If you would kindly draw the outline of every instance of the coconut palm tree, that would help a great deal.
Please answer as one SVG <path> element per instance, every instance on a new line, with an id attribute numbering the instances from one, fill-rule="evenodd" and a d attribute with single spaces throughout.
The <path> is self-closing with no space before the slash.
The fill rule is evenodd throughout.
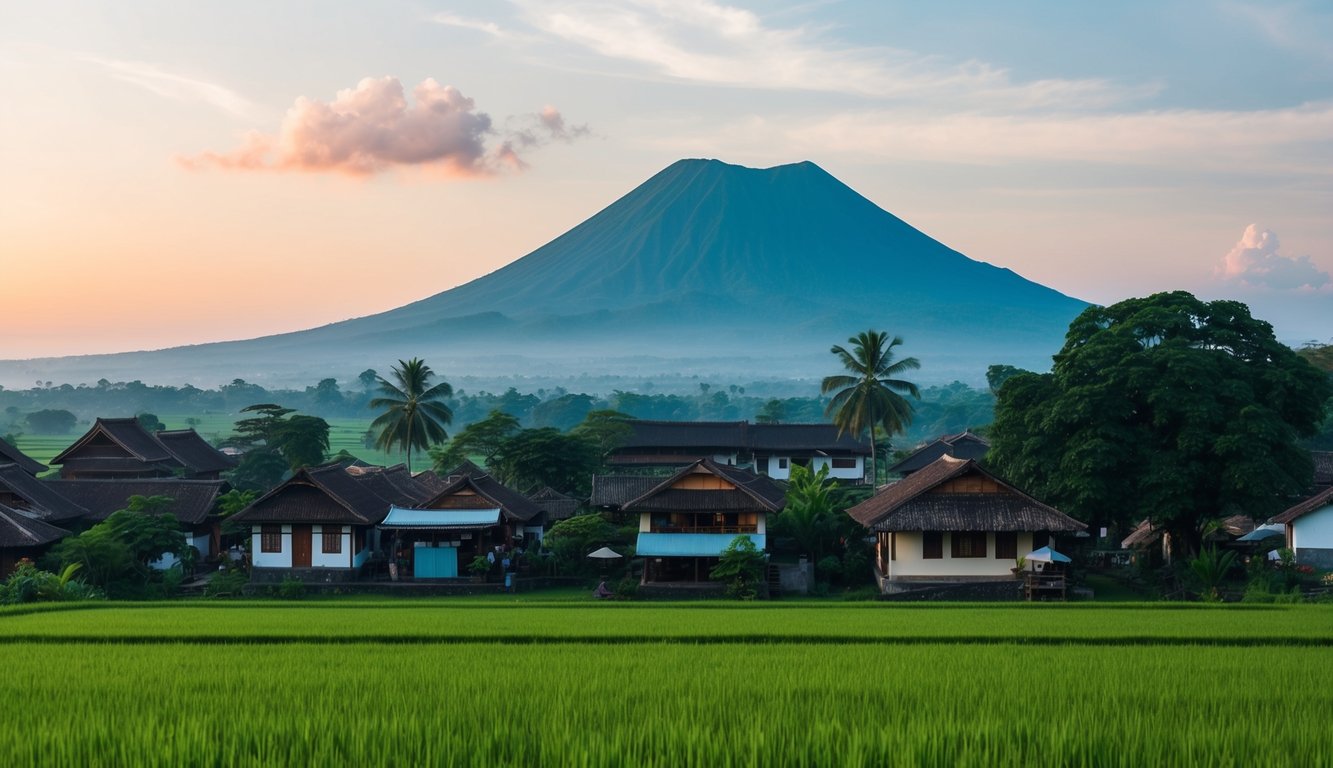
<path id="1" fill-rule="evenodd" d="M 890 436 L 901 431 L 912 421 L 913 408 L 903 395 L 921 398 L 918 388 L 914 383 L 897 378 L 906 371 L 920 368 L 919 360 L 911 357 L 894 361 L 894 348 L 903 343 L 901 337 L 895 336 L 890 339 L 887 333 L 869 329 L 849 339 L 850 352 L 839 344 L 830 349 L 840 360 L 848 373 L 826 377 L 820 390 L 824 394 L 834 393 L 825 411 L 839 428 L 839 433 L 848 432 L 858 436 L 869 430 L 871 446 L 871 469 L 872 485 L 878 481 L 875 448 L 875 427 L 882 426 Z"/>
<path id="2" fill-rule="evenodd" d="M 406 450 L 406 462 L 410 473 L 412 448 L 426 449 L 432 444 L 445 441 L 448 435 L 443 427 L 452 421 L 452 411 L 440 401 L 452 395 L 452 385 L 443 381 L 432 386 L 431 382 L 435 374 L 428 365 L 417 357 L 407 361 L 400 360 L 391 371 L 392 383 L 382 377 L 378 378 L 379 396 L 371 400 L 368 407 L 385 411 L 371 423 L 371 431 L 378 431 L 376 446 L 390 452 L 396 446 Z"/>

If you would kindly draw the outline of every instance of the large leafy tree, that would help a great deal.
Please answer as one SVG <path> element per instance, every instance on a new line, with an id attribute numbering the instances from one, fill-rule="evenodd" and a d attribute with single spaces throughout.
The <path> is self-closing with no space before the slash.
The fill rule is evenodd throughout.
<path id="1" fill-rule="evenodd" d="M 442 401 L 452 396 L 453 390 L 448 382 L 431 383 L 436 375 L 425 362 L 418 358 L 398 362 L 391 370 L 392 382 L 383 378 L 378 379 L 379 396 L 370 401 L 369 408 L 384 411 L 372 423 L 371 428 L 378 431 L 377 445 L 385 450 L 402 449 L 406 452 L 406 462 L 410 472 L 412 448 L 424 449 L 448 439 L 445 428 L 452 420 L 452 410 Z"/>
<path id="2" fill-rule="evenodd" d="M 920 400 L 920 393 L 915 383 L 899 378 L 908 371 L 921 368 L 919 361 L 913 357 L 895 360 L 895 348 L 903 343 L 903 338 L 874 330 L 867 330 L 849 339 L 851 350 L 835 344 L 830 351 L 838 357 L 847 373 L 825 377 L 820 392 L 833 395 L 825 410 L 842 432 L 849 432 L 858 436 L 869 431 L 872 453 L 872 482 L 878 481 L 878 467 L 875 458 L 876 437 L 874 428 L 882 427 L 889 436 L 902 431 L 912 421 L 913 407 L 904 395 Z"/>
<path id="3" fill-rule="evenodd" d="M 1246 305 L 1233 301 L 1204 302 L 1185 292 L 1171 292 L 1085 310 L 1072 324 L 1050 374 L 1019 373 L 1000 388 L 988 459 L 1006 478 L 1085 522 L 1128 525 L 1145 518 L 1166 529 L 1183 554 L 1197 553 L 1205 522 L 1241 512 L 1261 520 L 1281 510 L 1289 496 L 1303 491 L 1311 481 L 1312 462 L 1297 440 L 1314 432 L 1331 391 L 1328 378 L 1275 339 L 1270 324 L 1252 318 Z"/>
<path id="4" fill-rule="evenodd" d="M 458 432 L 446 446 L 437 446 L 430 449 L 434 469 L 439 472 L 448 472 L 473 456 L 479 456 L 485 464 L 490 464 L 507 440 L 521 429 L 518 418 L 499 410 L 492 410 L 486 418 L 468 425 Z"/>
<path id="5" fill-rule="evenodd" d="M 234 425 L 235 434 L 222 443 L 243 451 L 243 457 L 237 468 L 230 473 L 231 483 L 240 488 L 254 490 L 266 490 L 276 485 L 287 471 L 322 463 L 329 448 L 329 425 L 323 418 L 295 414 L 293 409 L 270 403 L 259 403 L 240 409 L 247 417 L 240 420 Z"/>
<path id="6" fill-rule="evenodd" d="M 577 433 L 562 433 L 554 427 L 521 430 L 506 439 L 488 465 L 498 480 L 511 487 L 529 492 L 545 486 L 576 495 L 584 495 L 590 491 L 591 476 L 601 467 L 602 461 L 597 444 L 590 438 Z"/>

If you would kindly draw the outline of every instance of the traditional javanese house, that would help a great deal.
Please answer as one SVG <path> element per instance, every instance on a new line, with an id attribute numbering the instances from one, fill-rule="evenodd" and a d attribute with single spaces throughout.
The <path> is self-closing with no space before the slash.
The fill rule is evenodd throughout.
<path id="1" fill-rule="evenodd" d="M 889 467 L 886 471 L 889 476 L 907 476 L 933 463 L 943 456 L 950 456 L 961 459 L 984 459 L 991 445 L 985 439 L 968 431 L 956 434 L 944 435 L 918 449 L 904 459 Z"/>
<path id="2" fill-rule="evenodd" d="M 1087 526 L 1016 489 L 973 461 L 945 456 L 898 482 L 883 487 L 871 498 L 849 509 L 848 514 L 875 536 L 875 573 L 883 591 L 896 592 L 924 586 L 1013 579 L 1016 559 L 1044 546 L 1055 546 L 1054 535 L 1081 531 Z"/>
<path id="3" fill-rule="evenodd" d="M 640 524 L 636 547 L 637 556 L 645 558 L 643 584 L 690 586 L 710 583 L 709 574 L 723 552 L 738 536 L 748 537 L 760 551 L 765 550 L 768 515 L 779 512 L 785 505 L 784 491 L 771 478 L 704 458 L 697 460 L 621 505 L 622 512 L 639 514 Z"/>
<path id="4" fill-rule="evenodd" d="M 48 467 L 26 455 L 15 446 L 0 438 L 0 465 L 9 464 L 14 464 L 27 473 L 34 476 L 46 471 Z"/>
<path id="5" fill-rule="evenodd" d="M 44 480 L 46 487 L 88 511 L 77 521 L 70 521 L 77 531 L 103 521 L 113 513 L 128 508 L 132 496 L 166 496 L 173 502 L 164 510 L 177 518 L 187 543 L 195 548 L 201 560 L 216 556 L 220 550 L 221 527 L 216 508 L 218 496 L 231 489 L 226 481 L 170 478 L 100 480 Z M 169 567 L 174 561 L 161 562 L 162 567 Z"/>
<path id="6" fill-rule="evenodd" d="M 742 466 L 779 480 L 788 480 L 792 466 L 806 466 L 814 472 L 828 466 L 830 478 L 864 483 L 870 444 L 840 431 L 833 424 L 751 424 L 747 422 L 697 422 L 625 420 L 629 432 L 607 459 L 615 467 L 679 468 L 706 457 L 720 465 Z"/>
<path id="7" fill-rule="evenodd" d="M 89 515 L 89 510 L 61 493 L 48 481 L 39 480 L 18 464 L 0 464 L 0 503 L 10 508 L 63 528 L 73 524 L 78 527 L 83 527 L 81 521 Z"/>
<path id="8" fill-rule="evenodd" d="M 8 576 L 22 558 L 35 560 L 46 552 L 49 547 L 69 534 L 69 532 L 31 516 L 28 512 L 15 509 L 0 502 L 0 577 Z"/>
<path id="9" fill-rule="evenodd" d="M 1297 563 L 1321 569 L 1333 569 L 1333 485 L 1329 485 L 1271 519 L 1270 523 L 1283 525 L 1286 538 L 1286 546 L 1293 551 Z"/>
<path id="10" fill-rule="evenodd" d="M 232 517 L 235 522 L 251 527 L 252 581 L 277 581 L 290 576 L 309 581 L 344 581 L 356 578 L 378 544 L 376 527 L 394 505 L 413 506 L 428 495 L 428 490 L 417 483 L 403 467 L 389 469 L 349 467 L 335 463 L 298 470 L 293 476 Z"/>
<path id="11" fill-rule="evenodd" d="M 576 515 L 580 506 L 580 500 L 559 492 L 547 486 L 534 493 L 529 495 L 530 500 L 544 511 L 547 525 L 551 525 L 558 521 L 570 518 Z"/>
<path id="12" fill-rule="evenodd" d="M 526 496 L 500 483 L 488 473 L 469 463 L 449 473 L 444 487 L 412 509 L 394 505 L 377 528 L 392 540 L 390 549 L 403 566 L 402 577 L 418 579 L 437 579 L 456 578 L 477 556 L 483 556 L 499 547 L 503 550 L 540 540 L 544 532 L 545 514 L 542 508 Z"/>
<path id="13" fill-rule="evenodd" d="M 60 478 L 70 480 L 95 479 L 135 479 L 165 477 L 183 477 L 189 479 L 218 480 L 222 471 L 234 468 L 236 460 L 210 445 L 192 429 L 150 433 L 134 418 L 98 418 L 88 432 L 52 460 L 52 465 L 60 465 Z"/>

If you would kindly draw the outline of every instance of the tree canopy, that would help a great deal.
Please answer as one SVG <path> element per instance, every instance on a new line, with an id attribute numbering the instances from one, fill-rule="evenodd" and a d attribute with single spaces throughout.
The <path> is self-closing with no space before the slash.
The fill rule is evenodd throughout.
<path id="1" fill-rule="evenodd" d="M 1332 390 L 1327 377 L 1275 339 L 1271 325 L 1252 318 L 1246 305 L 1233 301 L 1204 302 L 1185 292 L 1171 292 L 1087 309 L 1074 320 L 1050 374 L 1020 373 L 1000 388 L 988 461 L 1007 479 L 1084 522 L 1129 526 L 1145 518 L 1168 531 L 1190 553 L 1197 552 L 1203 523 L 1240 512 L 1261 520 L 1281 510 L 1290 496 L 1303 492 L 1311 481 L 1312 461 L 1297 440 L 1313 433 Z"/>
<path id="2" fill-rule="evenodd" d="M 393 382 L 379 378 L 379 396 L 370 401 L 369 408 L 384 410 L 372 423 L 371 428 L 378 431 L 377 445 L 387 451 L 400 448 L 406 452 L 406 462 L 410 472 L 412 448 L 427 449 L 430 445 L 444 442 L 448 438 L 445 428 L 452 420 L 452 410 L 442 402 L 453 394 L 452 386 L 447 382 L 432 383 L 435 375 L 431 368 L 419 358 L 400 362 L 390 370 Z"/>
<path id="3" fill-rule="evenodd" d="M 877 479 L 877 463 L 875 459 L 875 427 L 882 426 L 890 436 L 903 430 L 912 420 L 913 408 L 904 395 L 920 400 L 920 391 L 914 383 L 898 378 L 906 372 L 920 368 L 920 362 L 914 356 L 895 361 L 894 348 L 903 343 L 902 337 L 894 336 L 891 340 L 886 332 L 867 330 L 849 339 L 852 351 L 835 344 L 830 351 L 838 357 L 847 373 L 825 377 L 820 392 L 833 395 L 825 410 L 840 430 L 858 436 L 869 430 L 872 453 L 872 479 Z"/>

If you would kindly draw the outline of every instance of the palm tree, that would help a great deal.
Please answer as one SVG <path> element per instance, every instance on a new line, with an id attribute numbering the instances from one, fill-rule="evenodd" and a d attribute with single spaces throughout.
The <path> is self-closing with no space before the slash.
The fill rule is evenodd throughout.
<path id="1" fill-rule="evenodd" d="M 882 426 L 890 436 L 901 431 L 912 421 L 913 408 L 903 395 L 908 394 L 917 399 L 921 398 L 918 388 L 914 383 L 896 378 L 906 371 L 920 368 L 919 360 L 911 357 L 894 361 L 894 348 L 903 343 L 901 337 L 895 336 L 890 340 L 887 333 L 869 329 L 849 339 L 853 352 L 835 344 L 830 351 L 838 356 L 848 373 L 826 377 L 822 383 L 821 394 L 835 393 L 826 408 L 825 413 L 832 416 L 840 434 L 846 431 L 858 436 L 868 429 L 870 434 L 872 486 L 878 480 L 875 449 L 875 427 Z"/>
<path id="2" fill-rule="evenodd" d="M 444 426 L 452 421 L 452 411 L 440 401 L 452 395 L 452 386 L 445 382 L 430 386 L 435 373 L 421 359 L 415 358 L 406 361 L 399 360 L 398 365 L 392 368 L 391 377 L 397 383 L 391 383 L 382 377 L 378 378 L 380 396 L 371 400 L 368 407 L 386 410 L 371 423 L 371 430 L 378 430 L 376 446 L 388 451 L 397 446 L 406 450 L 407 469 L 411 472 L 411 454 L 414 447 L 423 449 L 446 440 L 447 436 Z"/>

